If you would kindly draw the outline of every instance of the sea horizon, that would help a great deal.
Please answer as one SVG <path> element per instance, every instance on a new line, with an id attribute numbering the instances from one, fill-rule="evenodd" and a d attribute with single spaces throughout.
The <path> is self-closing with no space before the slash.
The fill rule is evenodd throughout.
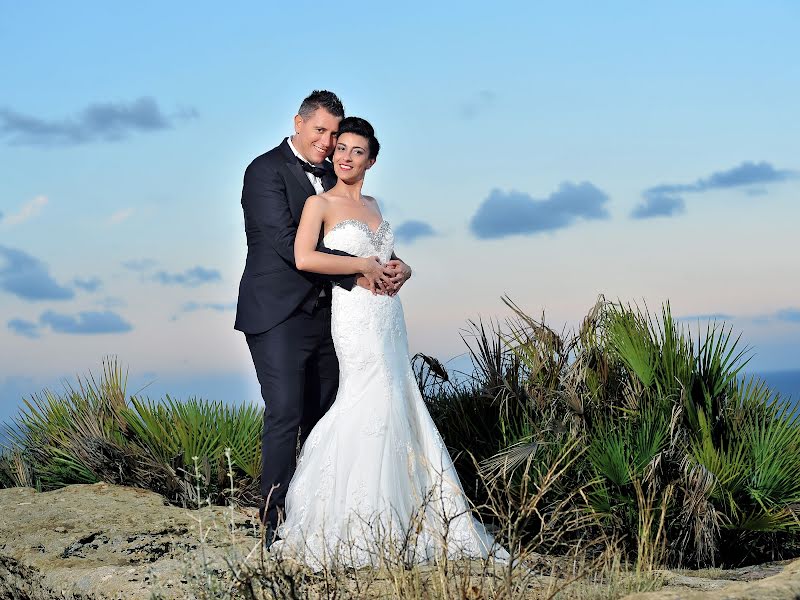
<path id="1" fill-rule="evenodd" d="M 219 401 L 229 404 L 240 404 L 244 402 L 258 402 L 257 394 L 249 377 L 245 375 L 210 378 L 199 382 L 197 377 L 149 383 L 141 392 L 137 381 L 129 382 L 128 393 L 140 391 L 140 395 L 155 399 L 164 398 L 167 394 L 172 398 L 180 400 L 196 397 L 212 401 Z M 800 369 L 785 369 L 773 371 L 743 372 L 744 377 L 756 376 L 764 380 L 771 390 L 779 394 L 782 401 L 788 401 L 796 410 L 800 410 Z M 14 416 L 18 414 L 23 400 L 41 392 L 41 389 L 33 389 L 17 398 L 0 398 L 0 402 L 7 407 L 12 403 L 17 405 L 17 411 L 5 414 L 0 422 L 0 445 L 5 445 L 8 441 L 5 431 L 6 427 L 12 424 Z M 458 370 L 458 365 L 451 363 L 447 365 L 450 371 Z M 206 394 L 198 392 L 204 387 L 210 391 Z M 60 387 L 53 390 L 60 391 Z"/>
<path id="2" fill-rule="evenodd" d="M 757 372 L 752 374 L 760 377 L 766 381 L 770 389 L 781 394 L 782 398 L 787 399 L 794 407 L 800 407 L 800 369 L 794 369 L 790 370 L 783 370 L 764 372 Z"/>

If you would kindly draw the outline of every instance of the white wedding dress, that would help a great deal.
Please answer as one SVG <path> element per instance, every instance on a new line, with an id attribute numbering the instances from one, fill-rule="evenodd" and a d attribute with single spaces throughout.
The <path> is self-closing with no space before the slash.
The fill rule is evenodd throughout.
<path id="1" fill-rule="evenodd" d="M 450 558 L 493 558 L 506 561 L 508 555 L 472 515 L 448 451 L 425 406 L 411 368 L 403 310 L 399 297 L 377 295 L 357 286 L 350 291 L 334 287 L 332 294 L 332 335 L 340 367 L 340 380 L 336 401 L 307 437 L 286 496 L 286 521 L 277 529 L 280 540 L 272 546 L 279 555 L 293 557 L 317 569 L 332 566 L 360 567 L 380 564 L 384 559 L 415 563 L 433 561 L 445 554 Z M 385 220 L 374 233 L 362 221 L 346 220 L 333 227 L 324 237 L 325 246 L 363 257 L 377 255 L 383 263 L 390 259 L 395 235 Z"/>

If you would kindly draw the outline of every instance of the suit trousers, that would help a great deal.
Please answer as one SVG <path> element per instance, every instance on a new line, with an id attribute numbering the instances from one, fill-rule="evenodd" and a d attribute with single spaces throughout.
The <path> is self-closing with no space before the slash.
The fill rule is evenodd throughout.
<path id="1" fill-rule="evenodd" d="M 331 335 L 331 320 L 330 298 L 320 298 L 309 312 L 297 310 L 286 320 L 266 332 L 258 334 L 245 334 L 253 360 L 265 405 L 263 421 L 261 491 L 263 498 L 260 514 L 262 522 L 275 527 L 283 517 L 286 491 L 296 466 L 298 440 L 300 447 L 316 423 L 325 413 L 334 401 L 338 387 L 339 367 Z"/>

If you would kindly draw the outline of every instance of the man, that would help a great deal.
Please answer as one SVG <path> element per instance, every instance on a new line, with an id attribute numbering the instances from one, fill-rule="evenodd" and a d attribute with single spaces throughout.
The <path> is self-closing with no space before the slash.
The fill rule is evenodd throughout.
<path id="1" fill-rule="evenodd" d="M 328 91 L 315 91 L 302 102 L 294 121 L 295 134 L 270 151 L 254 159 L 245 171 L 242 200 L 248 248 L 246 263 L 240 284 L 235 328 L 245 333 L 265 403 L 262 439 L 261 519 L 265 526 L 267 547 L 272 543 L 275 529 L 282 518 L 286 491 L 295 467 L 298 430 L 301 444 L 335 398 L 339 369 L 330 333 L 330 287 L 332 283 L 349 290 L 356 284 L 383 293 L 396 293 L 412 272 L 401 260 L 393 260 L 374 273 L 343 276 L 323 276 L 297 271 L 294 261 L 294 239 L 306 198 L 332 188 L 336 181 L 331 162 L 325 159 L 334 151 L 338 124 L 344 116 L 344 108 L 336 95 Z M 323 251 L 343 255 L 347 253 L 320 247 Z"/>

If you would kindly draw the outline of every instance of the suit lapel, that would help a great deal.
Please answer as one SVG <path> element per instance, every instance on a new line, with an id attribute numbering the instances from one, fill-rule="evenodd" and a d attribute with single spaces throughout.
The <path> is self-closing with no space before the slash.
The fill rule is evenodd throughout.
<path id="1" fill-rule="evenodd" d="M 303 202 L 312 195 L 317 193 L 298 161 L 298 159 L 292 151 L 288 143 L 288 138 L 285 138 L 283 142 L 278 146 L 284 156 L 286 161 L 286 168 L 296 179 L 306 193 L 306 197 L 302 199 Z"/>
<path id="2" fill-rule="evenodd" d="M 333 170 L 332 164 L 327 158 L 323 165 L 327 172 L 322 178 L 323 187 L 326 191 L 331 189 L 337 182 L 337 178 Z"/>
<path id="3" fill-rule="evenodd" d="M 294 160 L 286 163 L 287 168 L 298 181 L 307 193 L 307 197 L 309 197 L 316 194 L 316 191 L 302 167 L 297 161 L 297 158 L 293 156 Z"/>

